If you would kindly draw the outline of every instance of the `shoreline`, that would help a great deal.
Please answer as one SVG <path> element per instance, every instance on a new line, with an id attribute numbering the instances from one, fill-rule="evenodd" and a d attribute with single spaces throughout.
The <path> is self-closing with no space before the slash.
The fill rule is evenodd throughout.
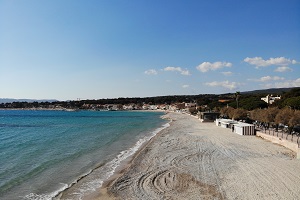
<path id="1" fill-rule="evenodd" d="M 194 117 L 178 113 L 168 113 L 164 116 L 173 120 L 168 128 L 158 133 L 137 152 L 122 170 L 103 185 L 97 193 L 98 194 L 85 199 L 91 200 L 112 199 L 162 199 L 166 198 L 175 199 L 197 199 L 201 198 L 224 199 L 251 199 L 255 196 L 258 199 L 296 199 L 300 194 L 300 189 L 296 186 L 300 179 L 300 162 L 291 158 L 291 151 L 283 147 L 272 144 L 257 137 L 248 137 L 232 134 L 230 130 L 220 128 L 211 123 L 202 123 Z M 285 176 L 286 172 L 289 172 L 289 176 Z"/>
<path id="2" fill-rule="evenodd" d="M 80 115 L 78 123 L 87 116 L 93 116 L 92 122 L 101 120 L 105 117 L 103 121 L 113 125 L 117 124 L 118 128 L 112 129 L 114 133 L 108 132 L 106 142 L 102 142 L 101 133 L 106 131 L 106 129 L 100 130 L 100 132 L 94 130 L 95 123 L 85 124 L 88 127 L 93 127 L 93 134 L 87 135 L 93 137 L 86 137 L 84 134 L 85 138 L 99 138 L 99 144 L 95 139 L 95 142 L 90 139 L 88 141 L 92 143 L 81 143 L 79 137 L 70 139 L 77 140 L 79 149 L 82 145 L 92 145 L 96 149 L 100 148 L 100 150 L 94 150 L 85 154 L 74 154 L 78 152 L 76 146 L 74 145 L 75 150 L 71 150 L 75 156 L 66 161 L 75 165 L 63 164 L 67 162 L 58 163 L 57 166 L 65 166 L 60 168 L 49 167 L 45 169 L 43 173 L 53 174 L 53 181 L 43 180 L 50 176 L 37 176 L 36 180 L 28 179 L 30 184 L 24 181 L 24 190 L 19 190 L 20 196 L 17 192 L 18 196 L 28 199 L 36 199 L 40 198 L 47 199 L 81 199 L 108 182 L 119 174 L 125 168 L 129 165 L 133 157 L 154 137 L 163 129 L 169 126 L 169 121 L 161 119 L 164 112 L 155 113 L 145 112 L 138 113 L 136 112 L 125 112 L 102 114 L 93 113 L 95 114 Z M 52 118 L 53 117 L 61 122 L 53 110 L 51 118 L 47 116 L 47 120 L 54 124 Z M 15 199 L 10 197 L 16 195 L 8 190 L 4 195 L 8 196 L 8 199 Z M 127 134 L 119 134 L 112 139 L 108 136 L 118 132 Z M 119 116 L 116 121 L 111 120 L 112 116 Z M 36 183 L 42 182 L 46 185 L 44 188 Z M 20 111 L 20 116 L 24 116 L 26 111 Z M 51 152 L 61 148 L 50 148 Z M 77 113 L 70 114 L 74 122 L 73 115 L 79 115 Z M 70 136 L 75 135 L 73 131 L 69 131 Z M 19 116 L 14 114 L 16 112 L 12 112 L 12 117 Z M 85 132 L 80 129 L 76 133 L 81 133 Z M 26 189 L 32 185 L 34 189 Z M 54 172 L 66 172 L 66 174 L 62 173 L 53 173 Z M 33 120 L 37 119 L 34 112 L 34 115 Z M 69 123 L 69 118 L 67 118 L 66 123 Z M 102 151 L 102 147 L 107 149 Z M 16 125 L 11 127 L 20 127 Z M 68 140 L 59 140 L 63 142 Z M 129 118 L 124 119 L 124 116 Z M 67 148 L 66 153 L 70 148 Z M 48 131 L 53 130 L 49 128 Z M 68 145 L 61 145 L 66 147 Z M 109 117 L 107 120 L 107 114 Z M 8 122 L 8 127 L 10 127 Z"/>
<path id="3" fill-rule="evenodd" d="M 109 200 L 113 200 L 117 199 L 108 191 L 108 189 L 118 178 L 122 177 L 127 170 L 131 167 L 134 161 L 151 143 L 155 142 L 156 138 L 165 131 L 168 127 L 166 127 L 154 135 L 150 140 L 146 142 L 132 155 L 122 162 L 118 168 L 115 171 L 113 175 L 103 182 L 102 187 L 93 193 L 85 197 L 84 200 Z M 169 121 L 167 124 L 169 124 L 169 127 L 172 125 L 172 119 L 170 119 L 166 117 L 167 112 L 166 114 L 161 116 L 162 119 L 165 119 Z M 159 111 L 154 111 L 155 112 L 161 112 Z M 152 111 L 150 111 L 150 112 L 154 112 Z"/>
<path id="4" fill-rule="evenodd" d="M 102 186 L 96 191 L 88 195 L 83 198 L 85 200 L 114 200 L 115 198 L 113 195 L 108 192 L 108 187 L 109 187 L 119 178 L 124 175 L 124 174 L 132 165 L 135 159 L 144 151 L 147 146 L 153 142 L 155 142 L 155 139 L 165 130 L 172 125 L 172 120 L 166 117 L 166 114 L 169 112 L 161 111 L 145 110 L 147 113 L 147 111 L 152 112 L 164 112 L 166 113 L 160 117 L 168 121 L 164 126 L 168 124 L 169 124 L 169 126 L 164 128 L 158 132 L 148 141 L 143 144 L 134 154 L 130 156 L 126 159 L 122 161 L 113 174 L 113 175 L 103 182 Z M 136 110 L 133 112 L 138 112 L 143 111 L 143 110 Z"/>
<path id="5" fill-rule="evenodd" d="M 75 192 L 76 184 L 81 184 L 91 177 L 95 176 L 95 175 L 101 171 L 101 168 L 106 168 L 112 170 L 106 173 L 104 177 L 101 177 L 101 182 L 99 178 L 98 178 L 97 182 L 99 182 L 101 186 L 95 191 L 90 190 L 90 192 L 80 194 L 80 199 L 95 199 L 99 195 L 100 195 L 99 191 L 101 191 L 104 186 L 106 186 L 113 180 L 120 176 L 125 169 L 129 166 L 131 162 L 134 158 L 140 151 L 142 149 L 150 142 L 163 130 L 170 126 L 170 120 L 162 121 L 162 125 L 158 127 L 153 127 L 154 129 L 148 134 L 136 141 L 134 145 L 120 152 L 116 157 L 99 167 L 92 169 L 90 173 L 83 176 L 73 184 L 55 196 L 54 199 L 69 199 L 71 194 L 72 197 L 73 192 Z M 160 113 L 160 118 L 164 119 L 164 115 Z M 104 198 L 107 199 L 108 197 Z"/>
<path id="6" fill-rule="evenodd" d="M 168 110 L 159 110 L 161 109 L 153 110 L 101 110 L 83 109 L 77 109 L 69 108 L 71 109 L 65 108 L 0 108 L 1 111 L 15 111 L 13 110 L 19 111 L 23 111 L 21 110 L 28 111 L 67 111 L 71 112 L 78 111 L 86 111 L 103 112 L 116 112 L 114 111 L 121 112 L 172 112 Z"/>

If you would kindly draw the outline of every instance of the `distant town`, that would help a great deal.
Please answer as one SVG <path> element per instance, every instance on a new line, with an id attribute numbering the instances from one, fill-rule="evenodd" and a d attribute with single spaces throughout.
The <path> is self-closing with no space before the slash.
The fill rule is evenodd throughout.
<path id="1" fill-rule="evenodd" d="M 300 109 L 299 101 L 300 95 L 300 88 L 284 88 L 282 89 L 277 89 L 261 90 L 241 93 L 239 92 L 216 95 L 214 94 L 187 95 L 173 96 L 148 97 L 142 98 L 123 98 L 109 99 L 87 100 L 63 101 L 57 101 L 53 100 L 49 101 L 37 101 L 31 100 L 31 102 L 24 101 L 15 101 L 7 103 L 0 103 L 0 109 L 27 109 L 44 110 L 44 109 L 72 111 L 77 110 L 111 111 L 132 110 L 157 110 L 184 111 L 192 113 L 195 113 L 199 111 L 220 111 L 221 108 L 226 107 L 238 108 L 247 110 L 262 109 L 270 107 L 275 107 L 282 108 L 287 106 L 293 109 Z"/>
<path id="2" fill-rule="evenodd" d="M 87 100 L 65 101 L 34 101 L 30 102 L 22 101 L 18 101 L 7 103 L 0 103 L 0 109 L 35 110 L 48 110 L 71 111 L 87 110 L 92 111 L 126 111 L 141 110 L 164 111 L 169 111 L 186 113 L 197 116 L 200 119 L 215 120 L 218 116 L 227 119 L 237 120 L 249 123 L 254 123 L 266 130 L 272 128 L 278 130 L 280 127 L 290 133 L 299 133 L 300 125 L 300 87 L 294 88 L 275 89 L 249 92 L 238 92 L 218 95 L 212 94 L 191 95 L 171 96 L 150 97 L 142 98 L 123 98 L 109 99 Z"/>

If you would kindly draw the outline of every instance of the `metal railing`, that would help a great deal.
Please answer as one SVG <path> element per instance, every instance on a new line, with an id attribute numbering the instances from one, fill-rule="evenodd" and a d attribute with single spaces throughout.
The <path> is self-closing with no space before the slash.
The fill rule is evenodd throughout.
<path id="1" fill-rule="evenodd" d="M 299 149 L 300 147 L 300 134 L 295 132 L 289 133 L 287 130 L 281 129 L 276 130 L 276 128 L 266 128 L 262 126 L 255 126 L 256 130 L 264 133 L 267 134 L 280 138 L 285 140 L 290 141 L 297 144 L 298 146 Z"/>

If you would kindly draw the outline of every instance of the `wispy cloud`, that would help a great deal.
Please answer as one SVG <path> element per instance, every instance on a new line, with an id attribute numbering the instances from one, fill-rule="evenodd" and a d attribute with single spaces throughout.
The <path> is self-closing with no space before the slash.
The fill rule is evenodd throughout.
<path id="1" fill-rule="evenodd" d="M 297 64 L 297 61 L 295 60 L 288 59 L 284 57 L 281 57 L 271 58 L 267 60 L 265 60 L 261 57 L 256 57 L 250 58 L 248 57 L 244 59 L 244 62 L 246 62 L 252 65 L 255 65 L 256 68 L 263 67 L 265 67 L 273 65 L 282 66 L 286 66 L 292 64 Z"/>
<path id="2" fill-rule="evenodd" d="M 196 67 L 199 71 L 204 72 L 206 72 L 210 70 L 215 70 L 226 67 L 231 67 L 232 65 L 232 63 L 228 62 L 216 62 L 212 63 L 208 62 L 204 62 L 202 63 Z"/>
<path id="3" fill-rule="evenodd" d="M 227 71 L 225 72 L 220 72 L 224 75 L 227 76 L 231 76 L 233 73 L 231 71 Z"/>
<path id="4" fill-rule="evenodd" d="M 157 75 L 158 74 L 156 70 L 154 69 L 148 69 L 150 70 L 146 70 L 144 73 L 148 75 Z"/>
<path id="5" fill-rule="evenodd" d="M 222 87 L 232 90 L 237 89 L 240 84 L 241 83 L 233 82 L 229 82 L 227 79 L 226 81 L 222 81 L 220 82 L 216 81 L 210 82 L 205 83 L 205 85 L 213 87 Z"/>
<path id="6" fill-rule="evenodd" d="M 277 67 L 275 70 L 275 72 L 289 72 L 293 71 L 290 67 L 284 66 L 280 66 L 282 67 Z"/>
<path id="7" fill-rule="evenodd" d="M 286 79 L 284 77 L 274 76 L 265 76 L 263 77 L 262 77 L 258 79 L 247 79 L 250 81 L 262 82 L 277 81 Z"/>
<path id="8" fill-rule="evenodd" d="M 182 85 L 182 88 L 189 88 L 189 85 Z"/>
<path id="9" fill-rule="evenodd" d="M 288 80 L 280 82 L 270 83 L 261 85 L 263 86 L 261 87 L 268 88 L 278 88 L 293 87 L 300 87 L 300 78 L 293 80 Z"/>
<path id="10" fill-rule="evenodd" d="M 176 71 L 181 73 L 179 74 L 186 75 L 191 75 L 189 71 L 186 69 L 185 70 L 180 67 L 169 67 L 171 66 L 164 68 L 163 71 Z"/>
<path id="11" fill-rule="evenodd" d="M 261 77 L 260 80 L 261 81 L 263 82 L 272 81 L 284 80 L 284 78 L 283 77 L 273 76 L 274 77 L 268 76 L 263 76 L 265 77 Z"/>

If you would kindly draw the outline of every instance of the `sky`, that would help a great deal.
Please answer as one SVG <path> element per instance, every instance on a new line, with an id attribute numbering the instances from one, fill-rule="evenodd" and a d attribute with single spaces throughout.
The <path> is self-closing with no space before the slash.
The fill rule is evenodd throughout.
<path id="1" fill-rule="evenodd" d="M 146 97 L 172 95 L 218 94 L 282 87 L 300 87 L 300 0 L 294 0 L 173 0 L 87 0 L 28 0 L 24 1 L 12 0 L 0 0 L 0 98 L 21 98 L 66 100 L 129 97 Z"/>

